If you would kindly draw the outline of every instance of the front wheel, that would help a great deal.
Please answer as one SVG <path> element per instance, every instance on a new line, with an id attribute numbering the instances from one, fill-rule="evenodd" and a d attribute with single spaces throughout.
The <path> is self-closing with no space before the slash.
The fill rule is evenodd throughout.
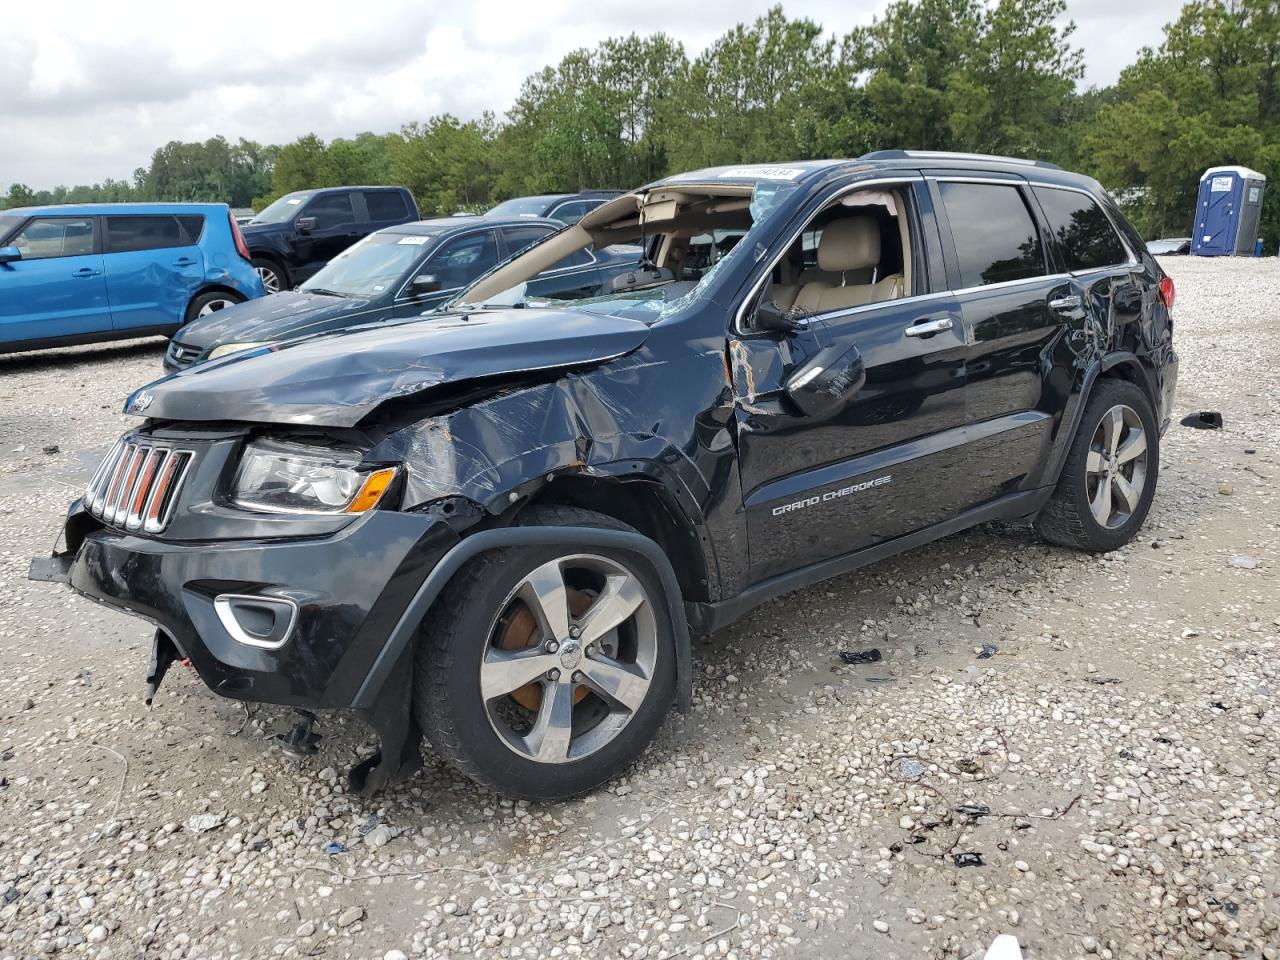
<path id="1" fill-rule="evenodd" d="M 424 622 L 416 656 L 414 706 L 417 721 L 438 753 L 466 776 L 506 796 L 539 801 L 563 800 L 595 789 L 633 763 L 656 734 L 675 695 L 674 632 L 660 579 L 644 560 L 628 553 L 595 548 L 521 547 L 493 551 L 475 558 L 457 574 Z M 552 508 L 531 511 L 530 523 L 631 529 L 607 517 L 578 509 Z"/>
<path id="2" fill-rule="evenodd" d="M 1154 497 L 1159 471 L 1159 434 L 1152 405 L 1145 392 L 1128 381 L 1107 379 L 1099 382 L 1091 393 L 1053 496 L 1036 519 L 1036 529 L 1047 540 L 1060 545 L 1101 552 L 1117 549 L 1130 541 L 1142 526 Z"/>

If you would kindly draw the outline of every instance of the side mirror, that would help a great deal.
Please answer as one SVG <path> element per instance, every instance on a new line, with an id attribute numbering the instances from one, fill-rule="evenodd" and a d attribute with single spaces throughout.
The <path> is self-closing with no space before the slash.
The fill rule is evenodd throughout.
<path id="1" fill-rule="evenodd" d="M 20 260 L 22 259 L 22 254 L 19 248 L 11 246 L 0 247 L 0 264 L 5 264 Z"/>
<path id="2" fill-rule="evenodd" d="M 415 277 L 411 283 L 410 288 L 410 294 L 415 297 L 422 296 L 440 291 L 442 288 L 442 283 L 436 275 L 432 274 L 423 274 Z"/>
<path id="3" fill-rule="evenodd" d="M 801 329 L 807 324 L 804 313 L 797 311 L 784 311 L 775 303 L 771 300 L 765 300 L 758 304 L 753 317 L 752 326 L 757 330 L 786 333 Z"/>
<path id="4" fill-rule="evenodd" d="M 786 393 L 804 415 L 817 418 L 832 416 L 845 406 L 847 400 L 865 385 L 866 375 L 863 359 L 855 346 L 834 345 L 822 349 L 788 377 L 784 384 Z"/>
<path id="5" fill-rule="evenodd" d="M 315 228 L 317 224 L 317 219 L 313 216 L 300 217 L 296 220 L 295 225 L 298 231 L 305 234 L 311 233 Z"/>

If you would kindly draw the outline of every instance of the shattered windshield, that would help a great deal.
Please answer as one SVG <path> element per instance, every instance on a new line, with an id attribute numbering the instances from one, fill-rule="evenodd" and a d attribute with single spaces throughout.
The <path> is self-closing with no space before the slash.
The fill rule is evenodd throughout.
<path id="1" fill-rule="evenodd" d="M 593 224 L 589 231 L 613 241 L 607 246 L 583 244 L 555 261 L 539 247 L 558 248 L 554 242 L 566 232 L 546 237 L 494 272 L 500 275 L 524 261 L 530 262 L 530 277 L 489 295 L 471 301 L 467 293 L 493 283 L 487 275 L 461 294 L 449 309 L 551 308 L 652 321 L 703 296 L 723 269 L 745 257 L 760 259 L 767 252 L 760 240 L 782 200 L 797 188 L 795 183 L 761 180 L 746 195 L 746 186 L 719 194 L 716 189 L 680 186 L 671 199 L 661 192 L 645 199 L 645 229 L 641 234 L 633 206 L 626 218 L 635 234 L 620 236 L 612 224 Z M 593 255 L 574 267 L 576 250 L 591 250 Z M 546 264 L 542 270 L 533 274 L 535 267 Z"/>

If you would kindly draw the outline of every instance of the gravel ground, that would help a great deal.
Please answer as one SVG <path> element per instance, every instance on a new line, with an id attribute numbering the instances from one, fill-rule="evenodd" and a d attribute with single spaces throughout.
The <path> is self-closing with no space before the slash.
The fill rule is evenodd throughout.
<path id="1" fill-rule="evenodd" d="M 1118 553 L 1096 558 L 1042 545 L 1025 526 L 990 525 L 775 602 L 700 646 L 695 712 L 673 717 L 632 775 L 583 800 L 556 806 L 504 802 L 433 763 L 412 782 L 372 802 L 346 796 L 338 774 L 373 745 L 360 723 L 325 719 L 320 756 L 292 766 L 268 740 L 289 724 L 282 711 L 244 709 L 208 693 L 190 671 L 172 671 L 152 711 L 140 702 L 150 634 L 145 624 L 24 578 L 28 557 L 48 550 L 66 503 L 127 421 L 117 413 L 125 393 L 159 373 L 158 342 L 0 359 L 0 957 L 242 957 L 976 957 L 1000 932 L 1016 935 L 1028 957 L 1280 957 L 1280 713 L 1273 704 L 1280 684 L 1280 499 L 1280 260 L 1166 261 L 1179 286 L 1177 343 L 1183 360 L 1176 416 L 1205 408 L 1223 411 L 1225 430 L 1169 429 L 1158 495 L 1142 538 Z M 883 662 L 842 666 L 838 651 L 878 647 Z"/>

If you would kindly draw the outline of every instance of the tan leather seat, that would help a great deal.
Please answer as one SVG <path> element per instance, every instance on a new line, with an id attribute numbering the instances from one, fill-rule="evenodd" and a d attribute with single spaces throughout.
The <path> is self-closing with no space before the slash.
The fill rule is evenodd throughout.
<path id="1" fill-rule="evenodd" d="M 899 274 L 874 279 L 874 282 L 849 283 L 849 274 L 878 267 L 880 259 L 880 230 L 878 222 L 873 217 L 856 216 L 832 221 L 824 227 L 817 249 L 818 268 L 825 273 L 841 275 L 841 283 L 835 284 L 826 280 L 813 280 L 802 285 L 794 301 L 794 306 L 815 314 L 894 299 L 903 295 L 903 276 Z"/>

